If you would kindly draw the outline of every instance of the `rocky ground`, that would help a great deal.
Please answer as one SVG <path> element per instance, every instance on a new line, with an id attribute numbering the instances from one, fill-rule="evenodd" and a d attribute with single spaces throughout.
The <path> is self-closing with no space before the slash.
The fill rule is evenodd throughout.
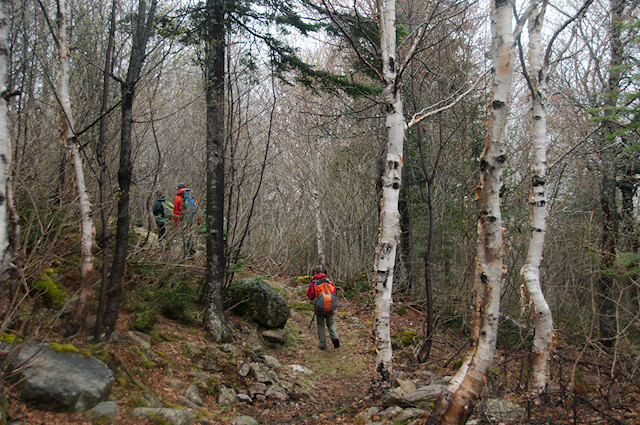
<path id="1" fill-rule="evenodd" d="M 421 424 L 432 403 L 430 397 L 411 403 L 405 402 L 418 392 L 444 384 L 463 354 L 464 341 L 443 333 L 436 338 L 429 365 L 419 365 L 412 360 L 413 336 L 422 331 L 422 314 L 409 306 L 395 311 L 392 316 L 395 366 L 398 376 L 394 393 L 383 399 L 368 397 L 369 382 L 373 376 L 372 308 L 362 302 L 343 299 L 336 321 L 341 343 L 340 349 L 318 350 L 315 324 L 308 328 L 311 315 L 305 295 L 306 285 L 288 282 L 274 283 L 286 296 L 292 315 L 285 326 L 286 340 L 278 342 L 279 335 L 264 335 L 257 325 L 236 316 L 230 316 L 235 336 L 233 343 L 220 345 L 210 342 L 201 328 L 163 319 L 159 321 L 149 335 L 131 331 L 129 314 L 122 314 L 116 337 L 101 345 L 91 345 L 85 336 L 79 336 L 70 341 L 74 346 L 90 350 L 110 366 L 116 377 L 109 403 L 102 406 L 106 411 L 99 413 L 56 413 L 35 409 L 22 403 L 14 386 L 8 389 L 13 424 L 86 424 L 95 423 L 138 424 L 194 423 L 209 424 Z M 537 408 L 523 392 L 525 352 L 517 349 L 499 349 L 495 365 L 487 380 L 487 399 L 472 420 L 496 423 L 637 423 L 640 381 L 612 381 L 606 377 L 606 357 L 582 356 L 578 363 L 577 352 L 561 349 L 554 362 L 555 385 L 548 403 Z M 583 393 L 569 394 L 564 386 L 574 363 L 579 370 L 584 389 Z M 493 416 L 492 409 L 505 411 L 502 416 Z M 495 401 L 508 403 L 494 406 Z"/>

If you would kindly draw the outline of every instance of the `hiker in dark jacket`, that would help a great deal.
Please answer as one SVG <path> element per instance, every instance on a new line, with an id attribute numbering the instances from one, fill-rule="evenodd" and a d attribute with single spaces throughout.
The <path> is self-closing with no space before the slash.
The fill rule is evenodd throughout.
<path id="1" fill-rule="evenodd" d="M 155 195 L 157 195 L 152 211 L 155 217 L 156 224 L 158 228 L 158 238 L 159 240 L 164 238 L 166 231 L 167 215 L 166 217 L 165 206 L 166 198 L 163 196 L 162 191 L 158 190 Z"/>
<path id="2" fill-rule="evenodd" d="M 319 311 L 316 307 L 315 312 L 317 323 L 318 338 L 319 342 L 318 347 L 322 350 L 327 349 L 325 330 L 325 321 L 329 334 L 330 338 L 333 344 L 334 348 L 339 348 L 340 344 L 339 339 L 334 320 L 334 314 L 332 310 L 331 312 Z M 318 296 L 316 285 L 325 281 L 329 284 L 330 291 L 335 294 L 336 290 L 335 286 L 327 276 L 325 266 L 316 266 L 313 270 L 313 279 L 307 291 L 307 295 L 310 300 L 314 300 Z"/>

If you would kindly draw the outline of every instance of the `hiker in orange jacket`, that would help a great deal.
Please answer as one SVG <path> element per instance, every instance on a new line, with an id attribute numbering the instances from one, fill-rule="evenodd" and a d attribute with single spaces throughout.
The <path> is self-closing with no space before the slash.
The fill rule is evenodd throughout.
<path id="1" fill-rule="evenodd" d="M 316 305 L 315 312 L 317 323 L 318 338 L 319 342 L 318 347 L 322 350 L 327 349 L 325 330 L 325 321 L 334 348 L 339 348 L 340 344 L 339 339 L 334 320 L 334 311 L 319 310 Z M 313 268 L 314 275 L 307 292 L 307 295 L 310 300 L 315 300 L 321 293 L 323 284 L 327 284 L 328 289 L 331 293 L 336 294 L 336 290 L 335 286 L 327 276 L 327 272 L 325 267 L 320 265 Z"/>

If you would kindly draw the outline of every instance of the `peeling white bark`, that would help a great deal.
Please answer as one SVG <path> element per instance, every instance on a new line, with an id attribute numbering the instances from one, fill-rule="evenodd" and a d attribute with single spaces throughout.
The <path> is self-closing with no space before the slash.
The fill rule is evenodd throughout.
<path id="1" fill-rule="evenodd" d="M 445 391 L 431 419 L 441 423 L 452 424 L 464 423 L 472 411 L 475 403 L 483 390 L 486 373 L 492 364 L 496 345 L 498 326 L 500 296 L 503 272 L 502 250 L 503 246 L 502 223 L 500 204 L 500 193 L 502 182 L 503 164 L 505 160 L 505 133 L 513 72 L 513 49 L 512 14 L 510 2 L 505 0 L 493 0 L 491 5 L 492 33 L 492 71 L 494 79 L 492 90 L 492 99 L 488 109 L 489 121 L 484 150 L 480 158 L 481 179 L 477 194 L 479 206 L 478 236 L 474 290 L 475 302 L 472 321 L 472 346 L 463 365 L 456 374 Z"/>
<path id="2" fill-rule="evenodd" d="M 10 174 L 10 139 L 8 125 L 8 101 L 6 96 L 8 89 L 7 85 L 9 61 L 9 4 L 8 0 L 0 0 L 0 289 L 0 297 L 2 297 L 6 282 L 8 281 L 9 266 L 11 261 L 7 214 L 8 182 Z"/>
<path id="3" fill-rule="evenodd" d="M 383 192 L 381 201 L 379 239 L 374 262 L 376 296 L 374 329 L 376 354 L 376 380 L 381 387 L 390 386 L 393 375 L 392 352 L 390 330 L 390 312 L 392 297 L 393 278 L 398 240 L 400 234 L 398 205 L 401 183 L 403 146 L 405 125 L 397 65 L 396 52 L 395 0 L 379 0 L 377 4 L 378 9 L 382 57 L 382 68 L 385 85 L 383 94 L 386 117 L 387 143 L 387 155 L 383 179 Z"/>
<path id="4" fill-rule="evenodd" d="M 552 347 L 553 325 L 552 314 L 543 294 L 540 279 L 540 272 L 546 227 L 546 195 L 545 191 L 546 171 L 546 158 L 547 116 L 546 112 L 547 90 L 546 70 L 542 65 L 541 35 L 544 18 L 544 10 L 537 1 L 529 22 L 529 78 L 532 95 L 533 132 L 532 185 L 532 190 L 530 202 L 532 208 L 531 233 L 526 262 L 521 271 L 528 301 L 523 300 L 523 304 L 532 308 L 535 333 L 533 344 L 532 391 L 536 395 L 544 394 L 550 378 L 549 363 Z"/>
<path id="5" fill-rule="evenodd" d="M 57 35 L 59 63 L 59 73 L 57 94 L 60 106 L 61 117 L 60 122 L 60 141 L 67 146 L 71 154 L 74 172 L 81 219 L 81 255 L 82 259 L 81 272 L 83 283 L 88 278 L 93 268 L 92 239 L 93 224 L 90 215 L 90 205 L 86 189 L 82 161 L 78 145 L 73 133 L 74 123 L 69 92 L 70 70 L 70 55 L 68 43 L 67 19 L 68 7 L 66 0 L 57 0 L 57 17 L 58 31 Z"/>

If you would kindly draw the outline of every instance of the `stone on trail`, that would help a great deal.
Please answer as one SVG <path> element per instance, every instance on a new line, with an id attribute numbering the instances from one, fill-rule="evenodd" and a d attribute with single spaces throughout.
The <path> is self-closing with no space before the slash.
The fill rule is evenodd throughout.
<path id="1" fill-rule="evenodd" d="M 119 406 L 113 401 L 106 401 L 100 403 L 91 409 L 86 411 L 83 415 L 93 422 L 102 423 L 115 422 L 118 416 L 119 412 Z"/>
<path id="2" fill-rule="evenodd" d="M 413 387 L 410 385 L 400 386 L 387 391 L 382 397 L 383 406 L 391 406 L 395 405 L 403 407 L 417 407 L 425 409 L 430 407 L 431 403 L 436 401 L 442 391 L 446 388 L 444 385 L 432 384 L 410 391 Z"/>
<path id="3" fill-rule="evenodd" d="M 397 379 L 396 381 L 398 385 L 402 391 L 402 393 L 406 395 L 412 393 L 416 391 L 416 387 L 414 383 L 411 381 L 407 379 Z"/>
<path id="4" fill-rule="evenodd" d="M 149 350 L 151 347 L 151 340 L 149 336 L 139 332 L 129 331 L 126 336 L 134 343 L 145 350 Z"/>
<path id="5" fill-rule="evenodd" d="M 255 397 L 257 395 L 264 395 L 267 390 L 267 386 L 263 383 L 258 383 L 252 383 L 249 387 L 249 394 L 251 397 Z"/>
<path id="6" fill-rule="evenodd" d="M 281 365 L 279 361 L 274 357 L 270 355 L 264 355 L 264 362 L 269 368 L 277 370 L 281 368 Z"/>
<path id="7" fill-rule="evenodd" d="M 403 412 L 402 408 L 398 406 L 391 406 L 381 412 L 378 413 L 379 416 L 386 418 L 392 418 L 399 415 L 399 414 Z"/>
<path id="8" fill-rule="evenodd" d="M 523 407 L 510 401 L 497 398 L 488 399 L 482 400 L 478 405 L 475 416 L 483 416 L 494 422 L 517 422 L 524 418 L 526 414 L 526 409 Z"/>
<path id="9" fill-rule="evenodd" d="M 263 338 L 267 341 L 272 343 L 281 344 L 286 344 L 288 337 L 288 332 L 284 329 L 270 329 L 263 332 L 262 333 Z"/>
<path id="10" fill-rule="evenodd" d="M 433 384 L 425 386 L 419 388 L 414 392 L 407 395 L 404 399 L 414 406 L 425 409 L 429 409 L 432 403 L 436 402 L 442 392 L 446 387 L 445 385 L 437 384 Z"/>
<path id="11" fill-rule="evenodd" d="M 237 393 L 237 398 L 240 403 L 252 404 L 253 403 L 253 399 L 247 394 L 239 393 L 238 395 Z"/>
<path id="12" fill-rule="evenodd" d="M 243 415 L 235 418 L 229 423 L 232 425 L 259 425 L 259 423 L 257 420 L 250 416 Z"/>
<path id="13" fill-rule="evenodd" d="M 427 412 L 428 411 L 418 408 L 408 408 L 406 409 L 405 409 L 398 415 L 394 419 L 395 422 L 400 423 L 405 423 L 410 420 L 416 418 L 422 414 Z"/>
<path id="14" fill-rule="evenodd" d="M 241 363 L 238 370 L 238 374 L 243 377 L 246 377 L 249 373 L 251 371 L 251 367 L 250 362 L 245 361 Z"/>
<path id="15" fill-rule="evenodd" d="M 238 403 L 237 393 L 234 389 L 225 387 L 226 386 L 221 386 L 219 390 L 219 394 L 217 400 L 220 405 L 227 406 L 234 405 Z"/>
<path id="16" fill-rule="evenodd" d="M 278 381 L 277 376 L 274 375 L 266 365 L 256 362 L 251 362 L 250 364 L 252 376 L 259 382 L 266 383 L 274 383 Z"/>
<path id="17" fill-rule="evenodd" d="M 288 367 L 292 369 L 292 371 L 297 373 L 301 373 L 308 376 L 312 375 L 314 372 L 310 369 L 304 366 L 296 364 L 288 365 Z"/>
<path id="18" fill-rule="evenodd" d="M 184 394 L 184 397 L 193 403 L 199 406 L 203 406 L 203 401 L 200 395 L 198 388 L 194 385 L 192 383 L 186 390 Z"/>
<path id="19" fill-rule="evenodd" d="M 55 351 L 48 344 L 38 343 L 25 343 L 19 354 L 11 363 L 11 368 L 17 371 L 15 375 L 21 398 L 30 404 L 44 410 L 69 411 L 82 411 L 92 408 L 109 396 L 114 380 L 114 376 L 111 370 L 101 361 L 92 357 L 87 357 L 72 351 Z"/>
<path id="20" fill-rule="evenodd" d="M 275 384 L 273 384 L 267 391 L 265 394 L 267 398 L 273 399 L 277 401 L 285 401 L 289 399 L 289 395 L 287 394 L 286 390 L 279 385 Z"/>
<path id="21" fill-rule="evenodd" d="M 172 425 L 192 425 L 196 416 L 193 412 L 186 410 L 174 408 L 152 408 L 141 407 L 133 409 L 131 416 L 135 418 L 145 418 L 153 421 L 162 420 Z"/>

